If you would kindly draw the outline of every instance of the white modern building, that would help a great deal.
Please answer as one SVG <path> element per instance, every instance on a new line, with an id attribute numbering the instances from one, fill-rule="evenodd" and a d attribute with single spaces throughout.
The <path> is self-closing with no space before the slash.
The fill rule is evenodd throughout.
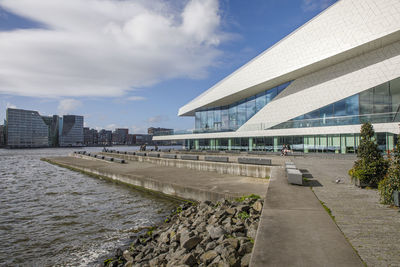
<path id="1" fill-rule="evenodd" d="M 186 147 L 190 149 L 245 150 L 279 151 L 283 144 L 290 144 L 294 151 L 306 152 L 354 153 L 357 149 L 361 123 L 371 122 L 377 134 L 376 139 L 382 150 L 391 150 L 399 134 L 400 110 L 400 0 L 340 0 L 311 20 L 178 110 L 178 116 L 193 116 L 195 121 L 195 129 L 192 133 L 153 137 L 156 140 L 185 140 Z"/>

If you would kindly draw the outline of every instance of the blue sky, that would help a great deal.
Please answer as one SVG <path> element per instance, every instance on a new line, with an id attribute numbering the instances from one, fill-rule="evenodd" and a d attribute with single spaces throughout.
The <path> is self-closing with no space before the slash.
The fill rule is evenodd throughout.
<path id="1" fill-rule="evenodd" d="M 0 0 L 0 120 L 4 120 L 6 107 L 38 110 L 42 115 L 60 114 L 77 114 L 85 116 L 85 125 L 94 128 L 128 127 L 131 133 L 144 133 L 149 126 L 179 129 L 193 129 L 194 119 L 190 117 L 176 117 L 179 108 L 299 27 L 337 0 L 186 0 L 154 1 L 138 0 L 134 1 L 106 0 Z"/>

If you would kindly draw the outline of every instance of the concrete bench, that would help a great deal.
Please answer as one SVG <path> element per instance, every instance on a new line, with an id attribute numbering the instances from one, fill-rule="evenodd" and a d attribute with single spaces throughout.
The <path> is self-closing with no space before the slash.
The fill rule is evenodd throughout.
<path id="1" fill-rule="evenodd" d="M 127 152 L 127 154 L 131 155 L 135 155 L 137 153 L 135 152 Z"/>
<path id="2" fill-rule="evenodd" d="M 104 159 L 105 156 L 101 155 L 96 155 L 96 158 L 100 159 Z"/>
<path id="3" fill-rule="evenodd" d="M 229 157 L 225 157 L 211 156 L 205 156 L 205 161 L 218 162 L 229 162 Z"/>
<path id="4" fill-rule="evenodd" d="M 238 150 L 226 150 L 225 153 L 232 154 L 240 154 L 240 151 Z"/>
<path id="5" fill-rule="evenodd" d="M 271 165 L 271 159 L 263 158 L 252 158 L 248 157 L 246 158 L 238 158 L 238 163 L 245 164 L 262 165 Z"/>
<path id="6" fill-rule="evenodd" d="M 292 162 L 285 162 L 285 169 L 296 169 L 296 165 Z"/>
<path id="7" fill-rule="evenodd" d="M 206 150 L 202 152 L 209 153 L 220 153 L 220 151 L 218 150 Z"/>
<path id="8" fill-rule="evenodd" d="M 147 154 L 148 153 L 142 152 L 136 152 L 136 156 L 146 156 Z"/>
<path id="9" fill-rule="evenodd" d="M 113 161 L 119 163 L 123 164 L 124 162 L 125 164 L 125 160 L 123 159 L 118 158 L 114 158 Z"/>
<path id="10" fill-rule="evenodd" d="M 161 158 L 174 159 L 178 158 L 177 157 L 177 155 L 175 154 L 165 154 L 161 155 Z"/>
<path id="11" fill-rule="evenodd" d="M 158 157 L 156 158 L 160 157 L 160 153 L 148 153 L 148 155 L 146 156 L 151 157 Z"/>
<path id="12" fill-rule="evenodd" d="M 302 174 L 299 170 L 295 169 L 287 169 L 287 175 L 288 183 L 293 184 L 299 185 L 303 185 L 303 179 Z"/>
<path id="13" fill-rule="evenodd" d="M 164 152 L 170 152 L 172 150 L 170 149 L 162 149 L 159 151 Z"/>
<path id="14" fill-rule="evenodd" d="M 195 155 L 181 155 L 181 159 L 184 160 L 198 160 L 199 158 L 199 156 Z"/>
<path id="15" fill-rule="evenodd" d="M 111 161 L 115 160 L 114 159 L 113 157 L 104 157 L 104 160 Z"/>

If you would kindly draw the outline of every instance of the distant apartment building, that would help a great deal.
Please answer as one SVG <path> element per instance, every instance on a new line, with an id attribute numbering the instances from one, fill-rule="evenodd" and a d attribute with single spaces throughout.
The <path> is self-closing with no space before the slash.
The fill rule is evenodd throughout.
<path id="1" fill-rule="evenodd" d="M 132 134 L 128 134 L 126 144 L 129 145 L 134 145 L 134 135 Z"/>
<path id="2" fill-rule="evenodd" d="M 60 120 L 59 127 L 60 125 L 59 132 L 59 143 L 60 147 L 76 147 L 83 146 L 84 142 L 83 128 L 84 120 L 83 116 L 73 115 L 64 115 Z"/>
<path id="3" fill-rule="evenodd" d="M 137 145 L 148 144 L 146 145 L 152 144 L 152 135 L 144 134 L 133 134 L 132 137 L 133 144 Z"/>
<path id="4" fill-rule="evenodd" d="M 98 131 L 95 129 L 90 129 L 89 127 L 85 127 L 83 128 L 84 134 L 84 145 L 89 146 L 97 145 L 98 143 Z"/>
<path id="5" fill-rule="evenodd" d="M 119 145 L 126 144 L 127 142 L 128 135 L 129 133 L 129 129 L 125 128 L 116 128 L 114 132 L 112 134 L 112 143 L 115 144 Z"/>
<path id="6" fill-rule="evenodd" d="M 0 125 L 0 147 L 4 147 L 5 145 L 5 129 L 4 125 Z"/>
<path id="7" fill-rule="evenodd" d="M 149 127 L 151 128 L 148 128 L 148 134 L 151 135 L 157 136 L 158 135 L 171 135 L 175 132 L 174 131 L 173 129 L 164 128 L 156 127 L 158 128 L 153 127 Z"/>
<path id="8" fill-rule="evenodd" d="M 98 134 L 98 144 L 101 145 L 107 146 L 112 145 L 112 131 L 110 130 L 106 130 L 102 129 L 104 130 L 100 130 Z"/>
<path id="9" fill-rule="evenodd" d="M 51 116 L 41 116 L 48 128 L 48 143 L 50 147 L 58 147 L 59 145 L 59 121 L 60 119 L 58 115 L 55 115 Z"/>
<path id="10" fill-rule="evenodd" d="M 6 121 L 5 130 L 6 142 L 6 146 L 10 148 L 30 148 L 49 147 L 49 131 L 48 127 L 38 112 L 36 111 L 17 109 L 8 108 L 6 112 Z"/>

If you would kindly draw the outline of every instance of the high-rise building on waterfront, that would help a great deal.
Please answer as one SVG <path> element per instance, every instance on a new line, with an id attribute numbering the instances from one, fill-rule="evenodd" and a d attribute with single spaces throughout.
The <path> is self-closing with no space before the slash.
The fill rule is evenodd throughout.
<path id="1" fill-rule="evenodd" d="M 17 109 L 8 108 L 6 112 L 6 146 L 10 148 L 30 148 L 49 147 L 49 132 L 48 127 L 38 112 L 36 111 Z"/>
<path id="2" fill-rule="evenodd" d="M 59 127 L 60 125 L 59 132 L 59 143 L 60 147 L 76 147 L 83 146 L 84 142 L 84 138 L 83 131 L 84 120 L 83 116 L 73 115 L 64 115 L 60 120 Z"/>
<path id="3" fill-rule="evenodd" d="M 58 115 L 55 115 L 51 116 L 42 116 L 42 118 L 47 126 L 48 126 L 48 138 L 49 146 L 52 147 L 58 147 L 59 145 L 59 117 Z"/>
<path id="4" fill-rule="evenodd" d="M 0 147 L 4 147 L 5 145 L 5 129 L 4 125 L 0 125 Z"/>
<path id="5" fill-rule="evenodd" d="M 279 151 L 285 143 L 295 151 L 306 153 L 312 152 L 325 153 L 355 153 L 359 147 L 361 125 L 366 122 L 372 123 L 376 133 L 376 140 L 380 148 L 385 151 L 393 149 L 399 132 L 400 108 L 400 0 L 339 0 L 320 14 L 299 28 L 181 108 L 178 114 L 182 116 L 192 116 L 194 120 L 194 131 L 190 131 L 186 134 L 154 136 L 153 140 L 185 140 L 185 146 L 190 149 L 245 150 Z"/>

